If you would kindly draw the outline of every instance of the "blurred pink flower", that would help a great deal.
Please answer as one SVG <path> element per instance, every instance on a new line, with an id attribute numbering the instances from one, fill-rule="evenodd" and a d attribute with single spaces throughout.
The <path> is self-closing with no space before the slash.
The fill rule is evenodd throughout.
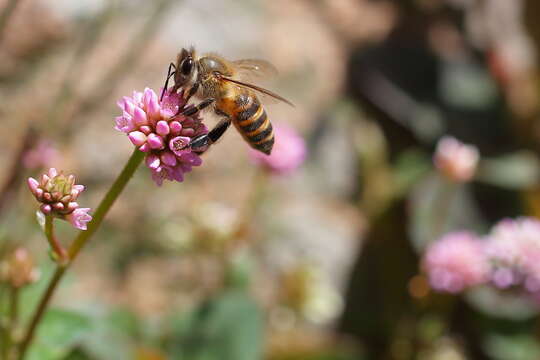
<path id="1" fill-rule="evenodd" d="M 453 293 L 458 293 L 472 286 L 484 283 L 488 279 L 489 265 L 485 256 L 483 242 L 473 234 L 465 231 L 448 233 L 428 248 L 423 260 L 423 266 L 428 275 L 430 284 L 435 290 Z"/>
<path id="2" fill-rule="evenodd" d="M 515 219 L 504 219 L 494 226 L 488 237 L 486 244 L 486 253 L 493 265 L 495 269 L 492 276 L 492 281 L 498 288 L 506 288 L 515 285 L 522 284 L 530 292 L 536 292 L 540 291 L 540 221 L 536 219 L 528 217 L 523 217 Z"/>
<path id="3" fill-rule="evenodd" d="M 461 182 L 466 182 L 471 180 L 475 174 L 479 158 L 479 153 L 476 147 L 472 145 L 467 145 L 454 138 L 449 136 L 444 136 L 438 143 L 433 160 L 436 167 L 442 174 L 452 181 Z"/>
<path id="4" fill-rule="evenodd" d="M 57 150 L 50 141 L 42 139 L 32 148 L 27 151 L 24 155 L 22 160 L 24 166 L 28 169 L 39 169 L 48 166 L 53 163 L 59 158 L 59 154 Z"/>
<path id="5" fill-rule="evenodd" d="M 166 92 L 161 103 L 158 96 L 152 89 L 147 88 L 142 92 L 134 92 L 132 97 L 125 97 L 117 103 L 124 113 L 116 118 L 116 129 L 127 134 L 131 142 L 140 150 L 148 154 L 146 158 L 146 165 L 151 170 L 153 179 L 157 185 L 161 186 L 164 180 L 177 181 L 182 182 L 184 173 L 191 171 L 192 167 L 201 165 L 202 161 L 198 155 L 186 147 L 193 137 L 209 132 L 198 116 L 190 116 L 176 115 L 186 104 L 182 92 L 175 94 Z"/>
<path id="6" fill-rule="evenodd" d="M 47 173 L 42 175 L 39 181 L 31 177 L 27 181 L 30 190 L 36 199 L 41 203 L 40 210 L 44 215 L 50 215 L 70 221 L 76 228 L 86 230 L 85 223 L 91 220 L 91 216 L 86 213 L 91 209 L 87 208 L 79 209 L 79 205 L 76 201 L 85 188 L 84 186 L 75 184 L 75 179 L 74 175 L 65 176 L 62 172 L 58 172 L 55 168 L 50 168 Z"/>
<path id="7" fill-rule="evenodd" d="M 273 173 L 278 174 L 287 174 L 292 172 L 302 165 L 306 157 L 307 153 L 306 145 L 303 139 L 293 128 L 283 125 L 274 126 L 275 141 L 271 155 L 266 155 L 258 151 L 250 149 L 249 156 L 255 163 L 261 165 Z"/>

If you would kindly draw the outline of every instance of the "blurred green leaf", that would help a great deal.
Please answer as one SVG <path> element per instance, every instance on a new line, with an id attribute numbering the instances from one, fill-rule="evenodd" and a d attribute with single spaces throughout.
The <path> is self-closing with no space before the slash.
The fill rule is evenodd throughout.
<path id="1" fill-rule="evenodd" d="M 409 196 L 409 202 L 411 214 L 409 225 L 409 235 L 416 250 L 421 251 L 430 243 L 449 231 L 466 229 L 482 233 L 486 226 L 483 219 L 478 210 L 468 187 L 460 184 L 449 183 L 435 173 L 418 182 Z"/>
<path id="2" fill-rule="evenodd" d="M 133 339 L 136 335 L 138 330 L 138 323 L 135 315 L 126 310 L 118 310 L 108 313 L 102 314 L 78 312 L 56 309 L 52 309 L 47 312 L 38 331 L 35 342 L 30 351 L 28 359 L 33 360 L 84 360 L 88 359 L 97 360 L 130 360 L 134 358 L 133 351 Z"/>
<path id="3" fill-rule="evenodd" d="M 80 353 L 97 360 L 107 360 L 111 359 L 120 360 L 130 360 L 134 358 L 134 353 L 135 343 L 138 339 L 140 330 L 140 326 L 139 321 L 134 313 L 127 309 L 119 308 L 109 311 L 99 307 L 89 307 L 85 312 L 92 321 L 92 326 L 82 341 L 79 342 L 79 347 Z"/>
<path id="4" fill-rule="evenodd" d="M 470 109 L 474 110 L 479 109 L 484 109 L 497 101 L 497 87 L 489 73 L 486 69 L 471 62 L 465 62 L 457 61 L 455 62 L 446 62 L 442 63 L 441 74 L 441 82 L 439 86 L 440 95 L 446 102 L 457 107 Z"/>
<path id="5" fill-rule="evenodd" d="M 301 354 L 294 354 L 275 357 L 271 358 L 271 360 L 359 360 L 358 355 L 349 355 L 340 353 L 336 348 L 336 353 L 330 353 L 324 352 L 326 353 L 308 354 L 303 353 Z"/>
<path id="6" fill-rule="evenodd" d="M 176 330 L 169 348 L 173 351 L 173 358 L 184 358 L 192 360 L 257 360 L 262 358 L 263 323 L 262 314 L 253 299 L 243 292 L 230 290 L 210 300 L 198 308 L 189 316 L 184 318 L 176 323 Z"/>
<path id="7" fill-rule="evenodd" d="M 533 186 L 537 184 L 540 177 L 540 168 L 537 157 L 531 152 L 527 151 L 518 152 L 502 156 L 495 158 L 482 160 L 480 168 L 478 172 L 477 179 L 483 182 L 501 187 L 513 189 L 520 189 Z"/>
<path id="8" fill-rule="evenodd" d="M 238 254 L 232 257 L 228 262 L 225 276 L 226 286 L 231 289 L 244 290 L 249 286 L 250 278 L 253 271 L 253 267 L 252 260 L 245 254 Z"/>
<path id="9" fill-rule="evenodd" d="M 408 192 L 412 186 L 420 180 L 431 168 L 431 159 L 422 152 L 416 149 L 411 149 L 400 154 L 396 162 L 394 169 L 394 173 L 395 185 L 397 189 L 397 193 L 396 196 L 401 196 Z"/>
<path id="10" fill-rule="evenodd" d="M 90 357 L 88 354 L 81 349 L 80 348 L 76 348 L 65 357 L 61 360 L 95 360 L 95 358 Z"/>
<path id="11" fill-rule="evenodd" d="M 71 311 L 56 309 L 52 309 L 46 313 L 37 331 L 34 345 L 30 349 L 28 359 L 33 360 L 48 360 L 61 359 L 67 355 L 73 346 L 79 343 L 90 329 L 91 325 L 90 319 L 85 316 Z"/>
<path id="12" fill-rule="evenodd" d="M 109 324 L 111 328 L 117 331 L 133 338 L 137 337 L 139 334 L 141 324 L 136 314 L 128 309 L 122 308 L 116 308 L 109 313 L 106 317 L 105 321 Z"/>
<path id="13" fill-rule="evenodd" d="M 538 307 L 533 300 L 518 293 L 511 293 L 500 291 L 491 287 L 483 286 L 470 289 L 466 294 L 466 299 L 474 308 L 482 313 L 490 316 L 496 318 L 516 320 L 524 320 L 532 318 L 538 314 Z"/>
<path id="14" fill-rule="evenodd" d="M 540 358 L 540 345 L 532 336 L 524 335 L 510 336 L 492 335 L 487 337 L 486 341 L 484 345 L 487 353 L 495 360 L 536 360 Z"/>

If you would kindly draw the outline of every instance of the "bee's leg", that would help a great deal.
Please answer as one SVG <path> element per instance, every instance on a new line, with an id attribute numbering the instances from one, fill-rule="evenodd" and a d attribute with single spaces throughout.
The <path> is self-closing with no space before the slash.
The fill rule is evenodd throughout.
<path id="1" fill-rule="evenodd" d="M 212 104 L 215 100 L 214 98 L 207 98 L 200 103 L 192 107 L 186 109 L 181 112 L 178 113 L 185 116 L 190 116 L 194 115 L 205 108 Z"/>
<path id="2" fill-rule="evenodd" d="M 189 146 L 193 151 L 199 153 L 203 153 L 214 143 L 219 140 L 229 127 L 231 125 L 231 121 L 228 117 L 220 121 L 213 129 L 206 134 L 200 135 L 194 138 L 191 142 Z"/>
<path id="3" fill-rule="evenodd" d="M 170 63 L 168 69 L 167 77 L 161 94 L 160 101 L 162 101 L 166 90 L 168 89 L 168 84 L 170 79 L 175 73 L 176 72 L 171 70 L 174 69 L 176 70 L 176 67 L 174 63 Z"/>
<path id="4" fill-rule="evenodd" d="M 185 98 L 186 103 L 190 100 L 193 95 L 195 95 L 199 87 L 200 83 L 199 81 L 198 81 L 193 84 L 193 85 L 189 90 Z"/>

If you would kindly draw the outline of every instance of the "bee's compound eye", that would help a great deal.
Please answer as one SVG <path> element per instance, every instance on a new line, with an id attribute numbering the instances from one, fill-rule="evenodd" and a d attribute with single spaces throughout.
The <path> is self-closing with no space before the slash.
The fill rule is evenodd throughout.
<path id="1" fill-rule="evenodd" d="M 181 67 L 181 71 L 183 75 L 190 75 L 193 68 L 193 64 L 194 64 L 193 58 L 189 57 L 182 62 Z"/>

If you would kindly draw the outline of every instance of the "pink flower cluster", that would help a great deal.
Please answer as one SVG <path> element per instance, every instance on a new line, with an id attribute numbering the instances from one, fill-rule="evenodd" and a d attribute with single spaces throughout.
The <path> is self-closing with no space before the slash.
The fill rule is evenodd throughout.
<path id="1" fill-rule="evenodd" d="M 89 208 L 80 208 L 76 201 L 79 196 L 84 190 L 85 186 L 75 184 L 75 179 L 74 175 L 67 176 L 53 168 L 50 168 L 47 173 L 42 175 L 39 181 L 31 177 L 27 181 L 30 190 L 37 200 L 41 203 L 40 210 L 42 214 L 47 216 L 51 215 L 68 221 L 75 227 L 82 230 L 86 230 L 86 224 L 93 218 L 88 214 Z"/>
<path id="2" fill-rule="evenodd" d="M 524 218 L 514 220 L 506 219 L 497 224 L 492 230 L 489 236 L 490 245 L 487 249 L 487 255 L 493 263 L 495 270 L 493 277 L 493 281 L 494 285 L 500 288 L 506 288 L 517 285 L 523 285 L 528 292 L 535 293 L 540 292 L 540 221 L 532 218 Z"/>
<path id="3" fill-rule="evenodd" d="M 462 231 L 447 234 L 429 247 L 425 256 L 423 264 L 428 273 L 429 280 L 431 285 L 435 290 L 453 293 L 458 293 L 469 287 L 483 283 L 488 279 L 489 268 L 487 260 L 484 253 L 483 244 L 473 233 Z"/>
<path id="4" fill-rule="evenodd" d="M 479 158 L 479 153 L 477 148 L 472 145 L 467 145 L 454 138 L 449 136 L 444 136 L 438 143 L 433 160 L 436 167 L 444 176 L 453 181 L 458 182 L 466 182 L 471 180 L 475 174 Z"/>
<path id="5" fill-rule="evenodd" d="M 159 96 L 151 89 L 147 88 L 142 92 L 134 92 L 131 97 L 125 97 L 117 103 L 123 112 L 121 116 L 116 117 L 116 129 L 127 134 L 131 142 L 140 150 L 148 154 L 145 160 L 147 167 L 152 171 L 152 177 L 157 185 L 161 186 L 164 180 L 183 182 L 184 174 L 192 170 L 192 166 L 198 166 L 202 164 L 201 158 L 187 147 L 190 143 L 192 138 L 209 132 L 198 116 L 190 116 L 176 115 L 185 108 L 186 104 L 182 93 L 173 93 L 165 92 L 163 100 L 159 102 Z"/>
<path id="6" fill-rule="evenodd" d="M 251 149 L 249 154 L 253 162 L 262 166 L 274 174 L 289 174 L 298 168 L 305 160 L 307 153 L 305 142 L 294 129 L 284 125 L 274 126 L 275 141 L 271 155 L 267 155 L 255 150 Z"/>
<path id="7" fill-rule="evenodd" d="M 532 295 L 540 295 L 540 221 L 533 218 L 524 217 L 515 219 L 504 219 L 494 226 L 489 234 L 482 239 L 470 232 L 456 232 L 445 235 L 429 247 L 424 255 L 423 266 L 429 278 L 431 285 L 435 290 L 456 293 L 476 285 L 485 284 L 493 284 L 497 289 L 519 288 Z"/>

